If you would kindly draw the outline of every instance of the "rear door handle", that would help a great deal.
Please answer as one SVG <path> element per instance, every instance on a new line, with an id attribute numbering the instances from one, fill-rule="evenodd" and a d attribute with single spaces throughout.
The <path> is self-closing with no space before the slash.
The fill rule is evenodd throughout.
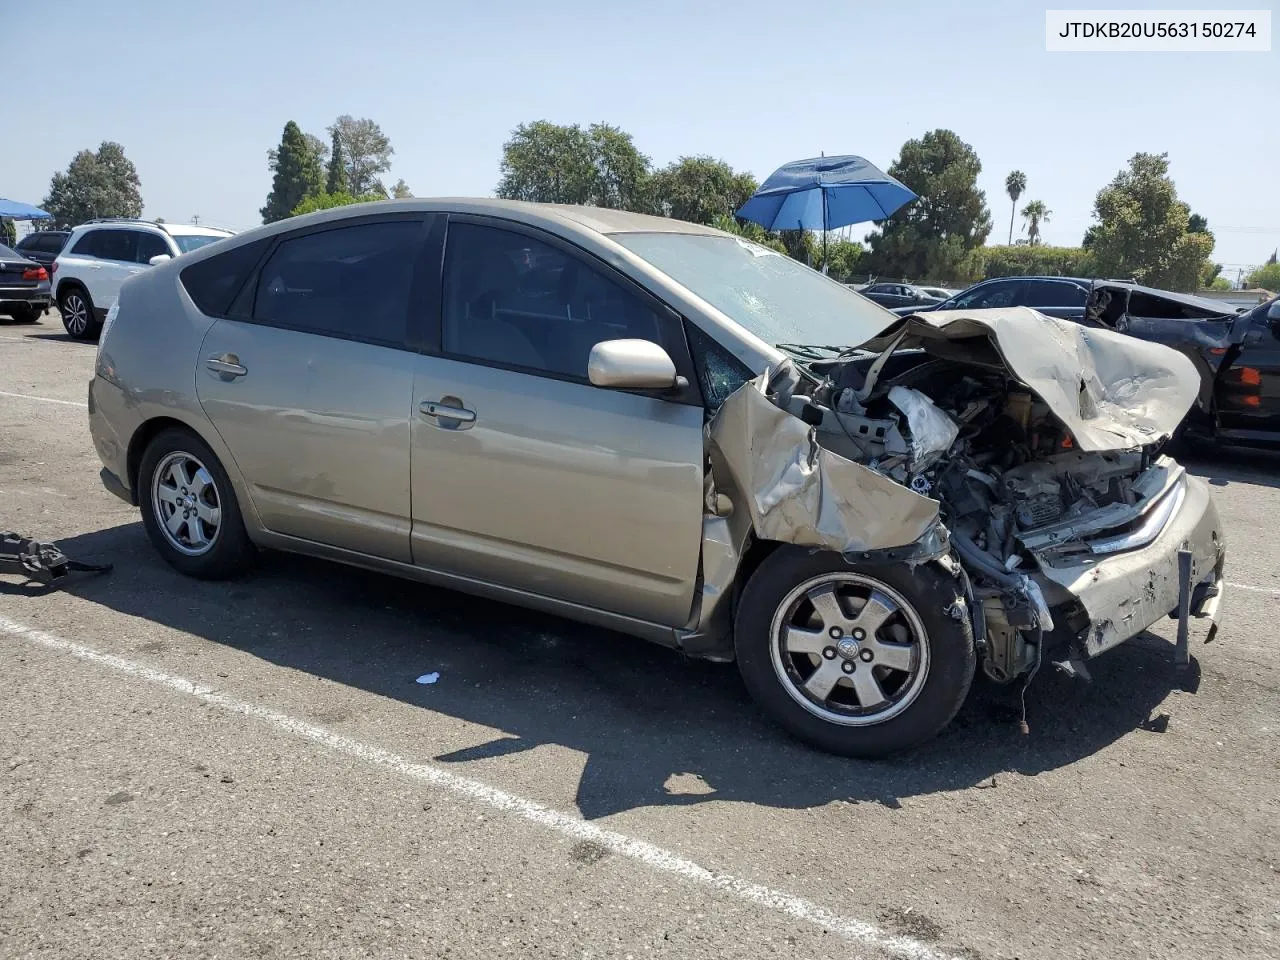
<path id="1" fill-rule="evenodd" d="M 440 426 L 452 429 L 468 429 L 476 420 L 475 412 L 462 406 L 462 401 L 455 397 L 445 397 L 438 401 L 425 401 L 420 403 L 419 410 L 422 415 L 436 420 Z"/>
<path id="2" fill-rule="evenodd" d="M 211 356 L 205 362 L 206 368 L 226 379 L 238 378 L 247 374 L 247 368 L 239 363 L 238 357 L 230 354 Z"/>

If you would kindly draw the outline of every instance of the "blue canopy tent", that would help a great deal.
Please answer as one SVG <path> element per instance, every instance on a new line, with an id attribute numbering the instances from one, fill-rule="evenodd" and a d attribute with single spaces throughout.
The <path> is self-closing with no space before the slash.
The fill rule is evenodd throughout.
<path id="1" fill-rule="evenodd" d="M 793 161 L 777 169 L 736 213 L 738 217 L 757 223 L 770 230 L 822 229 L 824 245 L 823 268 L 826 271 L 826 233 L 830 229 L 863 222 L 886 219 L 907 203 L 918 198 L 914 192 L 861 157 L 846 155 Z"/>
<path id="2" fill-rule="evenodd" d="M 27 220 L 39 220 L 52 219 L 53 215 L 34 206 L 16 201 L 0 198 L 0 219 Z"/>

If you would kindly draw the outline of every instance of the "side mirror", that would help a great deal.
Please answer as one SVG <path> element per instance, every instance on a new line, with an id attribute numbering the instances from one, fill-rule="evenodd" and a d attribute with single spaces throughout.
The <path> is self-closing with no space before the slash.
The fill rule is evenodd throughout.
<path id="1" fill-rule="evenodd" d="M 158 254 L 149 259 L 149 264 L 154 266 L 172 259 L 169 254 Z"/>
<path id="2" fill-rule="evenodd" d="M 591 383 L 598 387 L 622 389 L 669 389 L 678 386 L 675 365 L 666 351 L 656 343 L 640 339 L 619 339 L 599 342 L 592 348 L 588 362 L 588 376 Z"/>
<path id="3" fill-rule="evenodd" d="M 1280 321 L 1280 299 L 1273 301 L 1268 309 L 1266 316 L 1268 320 L 1273 322 Z"/>

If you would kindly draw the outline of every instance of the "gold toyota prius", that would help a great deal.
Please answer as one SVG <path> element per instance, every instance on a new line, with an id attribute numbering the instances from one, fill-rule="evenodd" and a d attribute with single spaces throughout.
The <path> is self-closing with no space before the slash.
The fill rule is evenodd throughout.
<path id="1" fill-rule="evenodd" d="M 1048 662 L 1086 678 L 1088 661 L 1169 616 L 1177 621 L 1176 659 L 1186 662 L 1190 618 L 1206 618 L 1213 638 L 1223 598 L 1224 533 L 1206 485 L 1160 451 L 1194 402 L 1199 380 L 1186 356 L 1159 345 L 1018 308 L 932 312 L 900 318 L 786 256 L 710 227 L 620 211 L 488 200 L 410 200 L 354 205 L 278 222 L 204 247 L 127 280 L 103 327 L 88 404 L 105 486 L 140 510 L 150 540 L 171 565 L 192 577 L 225 578 L 245 570 L 258 547 L 294 551 L 409 577 L 619 630 L 712 660 L 735 660 L 759 705 L 793 734 L 830 752 L 878 756 L 930 739 L 954 717 L 978 668 L 997 682 L 1026 684 Z"/>

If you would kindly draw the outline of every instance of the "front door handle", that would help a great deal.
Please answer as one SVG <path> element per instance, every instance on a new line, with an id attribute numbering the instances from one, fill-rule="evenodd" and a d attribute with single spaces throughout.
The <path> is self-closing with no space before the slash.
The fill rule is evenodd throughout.
<path id="1" fill-rule="evenodd" d="M 462 406 L 462 402 L 458 397 L 447 396 L 438 401 L 425 401 L 420 404 L 419 409 L 422 415 L 436 420 L 439 425 L 448 429 L 468 429 L 476 420 L 475 412 Z"/>
<path id="2" fill-rule="evenodd" d="M 234 379 L 247 374 L 247 368 L 240 364 L 238 357 L 232 354 L 223 354 L 210 357 L 205 361 L 206 368 L 219 375 L 224 379 Z"/>

